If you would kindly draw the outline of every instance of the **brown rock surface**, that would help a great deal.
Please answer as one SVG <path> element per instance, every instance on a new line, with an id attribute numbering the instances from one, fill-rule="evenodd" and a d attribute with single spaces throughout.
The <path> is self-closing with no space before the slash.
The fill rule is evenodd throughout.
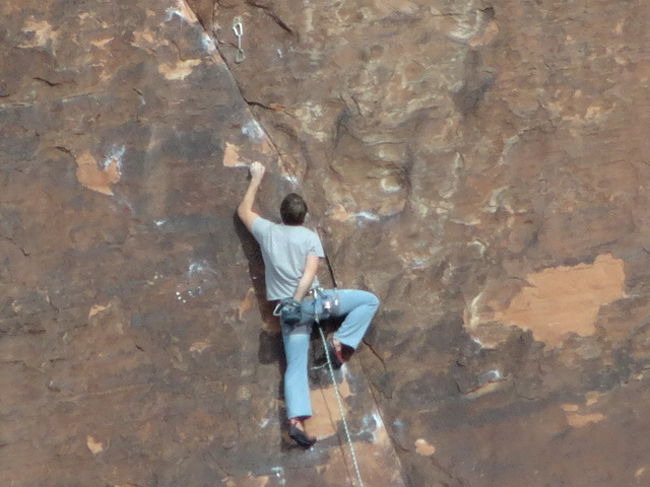
<path id="1" fill-rule="evenodd" d="M 344 379 L 345 402 L 368 485 L 451 486 L 627 486 L 648 484 L 648 402 L 650 275 L 647 123 L 650 7 L 638 2 L 391 1 L 325 2 L 176 0 L 127 2 L 24 1 L 1 4 L 0 153 L 0 367 L 0 476 L 14 486 L 203 486 L 345 485 L 353 478 L 337 417 L 311 425 L 323 438 L 311 452 L 295 451 L 282 435 L 281 356 L 277 328 L 262 297 L 260 260 L 255 245 L 233 215 L 245 187 L 245 164 L 257 158 L 272 167 L 260 200 L 270 216 L 284 193 L 299 182 L 321 227 L 339 285 L 369 288 L 382 298 L 382 311 Z M 332 410 L 327 378 L 318 374 L 313 386 L 317 409 Z M 234 16 L 243 19 L 245 62 L 235 63 Z"/>
<path id="2" fill-rule="evenodd" d="M 0 476 L 3 485 L 19 486 L 292 485 L 299 479 L 313 485 L 337 485 L 351 478 L 350 462 L 342 452 L 337 418 L 317 446 L 306 454 L 282 437 L 281 356 L 277 325 L 262 298 L 261 260 L 256 247 L 233 213 L 246 184 L 246 163 L 259 158 L 272 168 L 261 197 L 271 209 L 290 186 L 270 141 L 249 110 L 213 42 L 183 2 L 75 3 L 60 1 L 0 6 L 3 20 L 1 58 L 6 69 L 3 74 L 0 246 L 3 257 L 0 325 L 1 393 Z M 359 371 L 351 375 L 355 386 L 345 398 L 361 455 L 381 464 L 375 473 L 388 485 L 402 486 L 398 463 L 363 376 Z"/>
<path id="3" fill-rule="evenodd" d="M 383 298 L 382 312 L 361 358 L 402 461 L 409 485 L 637 485 L 646 468 L 643 409 L 648 280 L 647 157 L 648 58 L 645 47 L 650 9 L 638 3 L 460 2 L 303 2 L 217 2 L 211 17 L 203 20 L 222 42 L 224 55 L 252 109 L 282 153 L 290 156 L 312 199 L 317 200 L 339 284 L 368 286 Z M 233 64 L 231 19 L 242 16 L 247 34 L 247 61 Z M 597 391 L 610 399 L 586 406 L 582 398 Z M 579 404 L 577 411 L 564 412 L 563 404 Z"/>

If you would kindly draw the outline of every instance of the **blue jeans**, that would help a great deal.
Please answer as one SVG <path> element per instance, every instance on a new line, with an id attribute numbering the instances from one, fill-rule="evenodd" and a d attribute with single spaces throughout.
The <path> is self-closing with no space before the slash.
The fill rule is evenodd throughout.
<path id="1" fill-rule="evenodd" d="M 312 413 L 309 391 L 308 370 L 308 354 L 312 323 L 302 324 L 291 328 L 281 321 L 282 334 L 287 365 L 284 377 L 284 393 L 288 418 L 303 417 L 310 417 Z M 354 349 L 358 347 L 379 306 L 379 300 L 375 295 L 369 292 L 358 290 L 324 290 L 325 295 L 329 297 L 337 296 L 338 304 L 327 317 L 346 317 L 334 335 L 341 343 Z M 306 299 L 302 306 L 313 307 L 313 301 Z"/>

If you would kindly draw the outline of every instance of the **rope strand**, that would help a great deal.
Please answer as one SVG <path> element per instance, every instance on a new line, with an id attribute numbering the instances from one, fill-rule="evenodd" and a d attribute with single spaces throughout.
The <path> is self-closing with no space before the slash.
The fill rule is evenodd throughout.
<path id="1" fill-rule="evenodd" d="M 354 447 L 352 441 L 343 406 L 331 361 L 331 360 L 324 333 L 319 325 L 318 327 L 324 348 L 328 366 L 333 384 L 337 401 L 347 440 L 349 446 L 354 467 L 358 483 L 358 487 L 364 487 L 364 484 L 361 475 Z"/>

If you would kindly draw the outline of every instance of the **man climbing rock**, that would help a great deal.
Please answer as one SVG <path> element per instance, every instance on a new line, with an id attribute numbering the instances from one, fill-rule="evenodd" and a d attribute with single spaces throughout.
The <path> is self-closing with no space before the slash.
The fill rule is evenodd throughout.
<path id="1" fill-rule="evenodd" d="M 339 368 L 349 354 L 343 352 L 356 350 L 380 304 L 378 298 L 373 293 L 357 290 L 320 290 L 317 274 L 320 259 L 325 257 L 322 244 L 317 234 L 303 225 L 307 210 L 307 206 L 302 197 L 294 193 L 287 195 L 281 203 L 280 211 L 282 224 L 277 224 L 263 218 L 253 210 L 254 201 L 265 172 L 264 166 L 256 161 L 250 168 L 251 180 L 244 197 L 238 208 L 238 215 L 260 245 L 265 267 L 266 294 L 269 301 L 277 301 L 287 366 L 284 377 L 284 393 L 288 416 L 290 437 L 300 445 L 308 449 L 317 440 L 305 431 L 304 420 L 312 416 L 308 377 L 308 351 L 312 325 L 317 317 L 346 317 L 327 345 L 334 365 Z"/>

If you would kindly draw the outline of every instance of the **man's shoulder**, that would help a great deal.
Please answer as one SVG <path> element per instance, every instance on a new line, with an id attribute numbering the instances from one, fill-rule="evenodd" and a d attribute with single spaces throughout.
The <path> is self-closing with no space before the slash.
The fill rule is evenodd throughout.
<path id="1" fill-rule="evenodd" d="M 253 232 L 263 233 L 264 232 L 278 232 L 285 235 L 289 238 L 312 239 L 316 239 L 321 240 L 317 232 L 303 225 L 287 225 L 274 222 L 265 218 L 259 217 L 253 222 Z"/>
<path id="2" fill-rule="evenodd" d="M 253 235 L 258 241 L 270 232 L 273 227 L 277 225 L 277 224 L 260 216 L 254 220 L 252 224 L 251 231 Z"/>
<path id="3" fill-rule="evenodd" d="M 300 239 L 305 245 L 309 247 L 310 252 L 311 252 L 319 257 L 324 257 L 324 252 L 321 240 L 319 234 L 315 231 L 307 227 L 301 226 L 303 230 L 300 235 Z"/>
<path id="4" fill-rule="evenodd" d="M 318 233 L 310 228 L 303 225 L 298 226 L 293 227 L 291 227 L 296 229 L 295 232 L 301 234 L 299 235 L 312 238 L 314 237 L 320 239 Z"/>
<path id="5" fill-rule="evenodd" d="M 259 227 L 270 228 L 274 227 L 275 228 L 281 227 L 285 226 L 281 224 L 260 216 L 255 220 L 254 225 L 258 225 Z"/>

